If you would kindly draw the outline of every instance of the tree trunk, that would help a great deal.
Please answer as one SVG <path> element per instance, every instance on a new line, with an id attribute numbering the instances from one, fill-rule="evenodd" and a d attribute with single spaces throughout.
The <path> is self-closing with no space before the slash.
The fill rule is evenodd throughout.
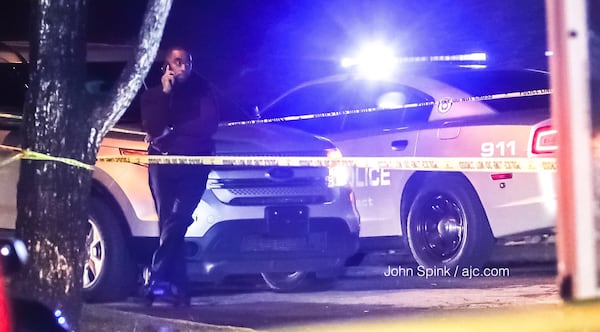
<path id="1" fill-rule="evenodd" d="M 25 160 L 21 162 L 20 177 L 17 189 L 17 210 L 16 235 L 25 241 L 29 254 L 29 263 L 17 278 L 13 290 L 14 295 L 41 301 L 52 309 L 60 309 L 76 328 L 81 311 L 82 301 L 81 294 L 85 241 L 87 230 L 87 211 L 92 171 L 55 161 Z M 83 107 L 83 93 L 82 89 L 85 72 L 85 24 L 86 0 L 41 1 L 33 8 L 37 44 L 33 42 L 30 60 L 30 85 L 23 116 L 23 148 L 53 156 L 75 159 L 90 164 L 94 163 L 97 147 L 88 142 L 92 125 L 89 121 L 91 110 Z"/>
<path id="2" fill-rule="evenodd" d="M 93 166 L 102 138 L 124 112 L 137 92 L 155 57 L 172 0 L 150 0 L 140 35 L 140 42 L 132 59 L 115 85 L 112 97 L 99 101 L 90 101 L 83 88 L 85 75 L 85 40 L 87 0 L 39 0 L 32 5 L 33 34 L 30 56 L 30 85 L 24 110 L 22 148 L 52 156 L 73 159 Z M 92 170 L 51 160 L 36 160 L 24 159 L 21 163 L 17 194 L 16 236 L 24 241 L 29 252 L 29 262 L 11 286 L 13 296 L 41 301 L 52 309 L 60 309 L 73 329 L 78 330 L 82 304 L 81 293 L 86 236 L 89 228 L 87 219 L 92 176 Z"/>

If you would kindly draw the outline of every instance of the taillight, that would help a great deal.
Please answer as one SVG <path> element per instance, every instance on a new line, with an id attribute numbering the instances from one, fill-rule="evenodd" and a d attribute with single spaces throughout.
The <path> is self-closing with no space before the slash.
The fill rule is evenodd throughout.
<path id="1" fill-rule="evenodd" d="M 10 323 L 11 321 L 9 304 L 10 300 L 6 293 L 4 289 L 5 285 L 3 278 L 1 269 L 2 265 L 0 263 L 0 332 L 8 332 L 12 331 Z M 2 262 L 4 262 L 4 259 L 7 259 L 7 257 L 2 257 Z"/>
<path id="2" fill-rule="evenodd" d="M 536 129 L 533 136 L 532 147 L 532 153 L 537 154 L 551 153 L 556 151 L 558 147 L 557 142 L 557 131 L 550 126 L 545 126 Z"/>

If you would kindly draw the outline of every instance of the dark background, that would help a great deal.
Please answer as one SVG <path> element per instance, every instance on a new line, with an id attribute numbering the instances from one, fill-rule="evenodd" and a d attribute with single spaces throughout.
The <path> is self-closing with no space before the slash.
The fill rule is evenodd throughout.
<path id="1" fill-rule="evenodd" d="M 175 0 L 167 23 L 161 47 L 180 45 L 190 49 L 194 55 L 195 68 L 233 98 L 249 104 L 262 104 L 291 87 L 305 80 L 330 74 L 338 70 L 340 58 L 351 53 L 363 40 L 377 38 L 389 41 L 401 56 L 436 55 L 475 52 L 487 52 L 490 65 L 506 67 L 521 67 L 547 69 L 544 0 L 434 0 L 420 3 L 410 0 Z M 90 6 L 88 33 L 90 42 L 121 43 L 135 43 L 147 0 L 89 0 Z M 0 40 L 22 40 L 28 38 L 29 0 L 2 0 L 0 7 Z"/>

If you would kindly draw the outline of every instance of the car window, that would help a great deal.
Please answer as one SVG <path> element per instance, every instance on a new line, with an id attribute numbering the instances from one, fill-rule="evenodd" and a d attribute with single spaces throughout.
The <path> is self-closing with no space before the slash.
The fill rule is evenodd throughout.
<path id="1" fill-rule="evenodd" d="M 414 106 L 434 101 L 433 98 L 413 88 L 406 86 L 389 82 L 377 81 L 357 81 L 354 82 L 350 97 L 351 102 L 350 109 L 360 109 L 364 110 L 373 109 L 379 109 L 375 111 L 347 115 L 344 119 L 341 130 L 387 129 L 402 127 L 419 122 L 427 122 L 433 105 L 414 107 Z"/>
<path id="2" fill-rule="evenodd" d="M 25 94 L 27 90 L 26 80 L 27 76 L 26 68 L 22 64 L 0 63 L 0 113 L 21 114 L 25 98 Z"/>
<path id="3" fill-rule="evenodd" d="M 109 92 L 112 85 L 117 80 L 120 73 L 124 67 L 125 63 L 92 63 L 88 65 L 88 75 L 87 84 L 88 92 L 101 93 Z M 119 124 L 126 124 L 129 126 L 140 126 L 141 122 L 141 96 L 144 91 L 159 84 L 163 73 L 161 68 L 162 62 L 155 62 L 151 67 L 144 81 L 146 83 L 141 88 L 124 114 L 119 120 Z M 235 121 L 250 120 L 249 113 L 244 113 L 240 106 L 236 104 L 234 100 L 221 91 L 215 86 L 213 86 L 215 99 L 220 109 L 220 121 Z"/>
<path id="4" fill-rule="evenodd" d="M 291 116 L 310 115 L 308 120 L 286 121 L 290 126 L 320 134 L 325 134 L 347 130 L 376 129 L 399 127 L 415 122 L 427 120 L 432 107 L 402 108 L 405 104 L 421 103 L 433 100 L 433 98 L 421 92 L 409 87 L 388 82 L 357 80 L 348 80 L 346 81 L 312 85 L 297 90 L 280 99 L 262 114 L 262 118 L 283 118 Z M 325 114 L 329 114 L 339 112 L 338 116 L 328 117 L 321 117 Z M 374 111 L 383 108 L 390 109 Z"/>
<path id="5" fill-rule="evenodd" d="M 101 96 L 109 93 L 116 82 L 125 66 L 125 62 L 92 62 L 87 65 L 87 73 L 85 86 L 86 92 L 94 96 Z M 119 121 L 120 124 L 136 124 L 140 122 L 140 95 L 143 91 L 145 87 L 142 87 L 125 112 L 122 116 Z"/>
<path id="6" fill-rule="evenodd" d="M 26 64 L 16 64 L 0 63 L 0 113 L 4 113 L 21 116 L 25 100 L 25 96 L 27 89 L 27 71 Z M 87 74 L 84 87 L 88 94 L 99 97 L 110 92 L 111 89 L 118 78 L 125 65 L 125 62 L 91 62 L 86 65 Z M 139 103 L 140 95 L 144 88 L 142 87 L 140 91 L 119 121 L 120 123 L 125 124 L 139 123 L 140 119 L 140 108 Z M 3 122 L 13 122 L 13 121 L 9 119 Z"/>
<path id="7" fill-rule="evenodd" d="M 16 63 L 0 63 L 0 113 L 9 113 L 15 115 L 21 115 L 27 89 L 27 82 L 28 78 L 26 64 Z M 99 96 L 109 93 L 117 80 L 126 63 L 122 62 L 89 62 L 86 68 L 87 74 L 84 86 L 86 92 L 93 96 Z M 147 89 L 160 83 L 162 72 L 160 68 L 162 63 L 154 62 L 145 80 L 145 85 L 141 87 L 139 91 L 126 111 L 120 119 L 119 124 L 125 125 L 129 128 L 141 129 L 141 110 L 140 101 L 142 93 Z M 213 86 L 215 93 L 214 95 L 220 109 L 220 121 L 240 121 L 253 119 L 254 112 L 251 107 L 242 107 L 233 97 L 226 94 L 217 87 Z M 3 120 L 1 124 L 7 122 Z"/>
<path id="8" fill-rule="evenodd" d="M 448 73 L 440 75 L 437 78 L 446 83 L 464 91 L 473 96 L 484 96 L 507 93 L 533 91 L 543 89 L 549 89 L 549 76 L 546 72 L 527 70 L 516 70 L 490 71 L 473 70 Z M 518 111 L 533 109 L 542 109 L 549 110 L 549 95 L 536 95 L 524 97 L 488 100 L 481 101 L 499 112 Z"/>

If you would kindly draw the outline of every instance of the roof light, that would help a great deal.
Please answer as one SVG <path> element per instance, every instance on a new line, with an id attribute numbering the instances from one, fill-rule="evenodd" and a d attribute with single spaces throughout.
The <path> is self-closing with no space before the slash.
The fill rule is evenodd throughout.
<path id="1" fill-rule="evenodd" d="M 375 42 L 364 45 L 355 57 L 347 57 L 342 59 L 341 64 L 342 67 L 347 68 L 355 67 L 360 75 L 366 78 L 375 80 L 380 79 L 384 79 L 390 76 L 396 68 L 400 60 L 396 56 L 391 48 L 380 42 Z"/>

